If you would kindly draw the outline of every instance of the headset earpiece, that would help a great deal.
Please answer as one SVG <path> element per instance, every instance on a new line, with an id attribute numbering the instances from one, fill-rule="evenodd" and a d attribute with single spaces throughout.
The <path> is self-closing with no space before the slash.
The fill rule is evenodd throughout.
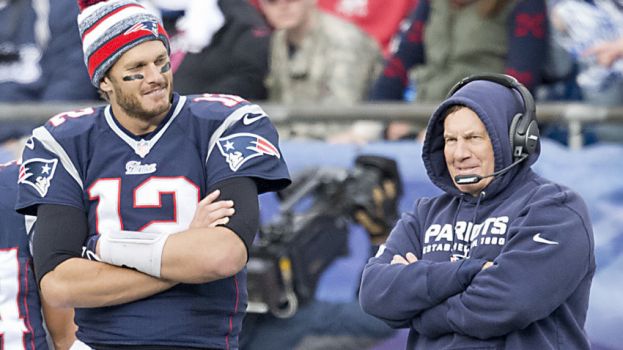
<path id="1" fill-rule="evenodd" d="M 535 120 L 530 121 L 525 132 L 519 132 L 518 127 L 523 118 L 523 113 L 519 113 L 514 116 L 509 129 L 509 141 L 510 139 L 514 159 L 516 160 L 523 155 L 529 155 L 535 152 L 538 144 L 538 139 L 540 136 L 538 126 Z"/>
<path id="2" fill-rule="evenodd" d="M 517 144 L 522 144 L 522 153 L 518 156 L 516 156 L 514 150 L 514 156 L 518 158 L 521 154 L 525 154 L 529 155 L 532 154 L 536 151 L 540 134 L 539 128 L 536 120 L 531 120 L 528 126 L 527 130 L 525 134 Z M 520 136 L 517 134 L 516 132 L 516 136 Z"/>
<path id="3" fill-rule="evenodd" d="M 513 153 L 513 157 L 516 157 L 516 151 L 520 156 L 523 151 L 522 147 L 515 148 L 516 143 L 517 145 L 521 144 L 521 140 L 517 136 L 516 132 L 517 128 L 517 126 L 523 115 L 522 113 L 518 113 L 513 117 L 509 130 L 509 139 L 511 142 L 511 149 Z"/>
<path id="4" fill-rule="evenodd" d="M 517 81 L 514 77 L 508 75 L 491 73 L 489 74 L 479 74 L 466 77 L 454 85 L 448 94 L 447 98 L 453 95 L 464 86 L 473 81 L 480 80 L 484 80 L 494 82 L 516 91 L 520 94 L 523 101 L 524 108 L 524 112 L 516 114 L 513 118 L 509 130 L 509 138 L 513 155 L 515 161 L 524 156 L 532 154 L 536 151 L 540 135 L 536 118 L 536 110 L 534 100 L 531 94 L 526 87 Z"/>

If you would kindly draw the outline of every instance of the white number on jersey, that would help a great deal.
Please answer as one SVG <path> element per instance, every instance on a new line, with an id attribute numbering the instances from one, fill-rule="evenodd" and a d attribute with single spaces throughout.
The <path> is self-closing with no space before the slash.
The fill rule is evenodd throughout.
<path id="1" fill-rule="evenodd" d="M 207 93 L 199 97 L 193 99 L 193 102 L 203 101 L 218 102 L 222 103 L 225 107 L 233 107 L 240 103 L 247 101 L 240 97 L 235 95 L 221 94 L 211 94 Z"/>
<path id="2" fill-rule="evenodd" d="M 185 177 L 151 177 L 140 184 L 134 191 L 133 208 L 157 208 L 162 206 L 161 201 L 162 194 L 171 194 L 173 198 L 174 208 L 172 215 L 174 220 L 166 221 L 151 221 L 138 231 L 167 234 L 182 231 L 188 228 L 194 216 L 200 196 L 199 188 Z M 123 226 L 120 211 L 121 178 L 106 178 L 97 180 L 88 190 L 90 200 L 99 199 L 96 210 L 97 220 L 97 231 L 101 234 L 109 232 L 117 232 L 123 230 Z"/>
<path id="3" fill-rule="evenodd" d="M 17 248 L 6 250 L 0 250 L 0 349 L 24 349 L 24 337 L 28 332 L 24 319 L 20 315 L 18 303 L 19 281 L 19 267 L 18 252 Z"/>
<path id="4" fill-rule="evenodd" d="M 50 118 L 49 122 L 55 127 L 57 127 L 62 124 L 68 119 L 66 118 L 77 118 L 94 113 L 94 109 L 92 108 L 84 108 L 86 109 L 82 109 L 74 111 L 60 113 Z"/>

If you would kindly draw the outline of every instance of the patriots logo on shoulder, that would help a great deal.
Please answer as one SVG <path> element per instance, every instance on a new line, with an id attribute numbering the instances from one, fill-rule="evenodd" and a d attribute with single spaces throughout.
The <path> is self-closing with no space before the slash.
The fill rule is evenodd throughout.
<path id="1" fill-rule="evenodd" d="M 258 135 L 250 133 L 237 133 L 219 139 L 217 145 L 221 153 L 225 158 L 231 170 L 235 172 L 246 162 L 253 158 L 264 155 L 274 156 L 280 159 L 280 154 L 277 148 L 270 142 L 264 138 Z"/>
<path id="2" fill-rule="evenodd" d="M 143 31 L 147 31 L 151 32 L 154 36 L 158 37 L 158 26 L 156 22 L 154 21 L 145 21 L 137 23 L 124 32 L 124 36 L 134 32 Z"/>
<path id="3" fill-rule="evenodd" d="M 45 197 L 56 169 L 58 161 L 57 159 L 50 159 L 34 158 L 26 161 L 21 165 L 19 173 L 18 184 L 24 184 L 29 185 L 36 189 L 41 197 Z"/>

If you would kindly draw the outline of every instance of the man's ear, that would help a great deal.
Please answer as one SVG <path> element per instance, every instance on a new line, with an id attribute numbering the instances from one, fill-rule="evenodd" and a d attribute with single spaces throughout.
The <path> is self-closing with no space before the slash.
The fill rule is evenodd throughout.
<path id="1" fill-rule="evenodd" d="M 110 79 L 106 74 L 101 80 L 99 86 L 101 90 L 109 94 L 113 91 L 112 83 Z"/>

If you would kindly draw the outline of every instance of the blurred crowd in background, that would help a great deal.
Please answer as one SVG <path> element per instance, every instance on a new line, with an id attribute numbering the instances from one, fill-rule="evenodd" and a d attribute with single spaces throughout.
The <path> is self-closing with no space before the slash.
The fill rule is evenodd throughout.
<path id="1" fill-rule="evenodd" d="M 486 0 L 392 0 L 391 5 L 381 0 L 141 0 L 161 17 L 172 38 L 171 53 L 177 91 L 183 94 L 211 92 L 238 95 L 253 101 L 265 101 L 288 105 L 303 104 L 340 106 L 372 101 L 401 101 L 405 103 L 438 102 L 443 98 L 453 83 L 470 74 L 482 72 L 506 73 L 515 77 L 535 94 L 537 101 L 572 101 L 604 106 L 618 106 L 623 99 L 623 4 L 614 0 L 524 0 L 518 1 Z M 78 10 L 74 0 L 0 0 L 0 102 L 97 101 L 97 91 L 88 83 L 75 16 Z M 420 129 L 411 123 L 361 121 L 349 124 L 338 123 L 292 124 L 280 131 L 283 138 L 319 139 L 334 143 L 365 143 L 375 140 L 415 139 Z M 586 142 L 621 141 L 619 125 L 602 124 L 585 127 Z M 33 127 L 25 120 L 23 125 L 4 126 L 0 140 L 5 141 Z M 545 135 L 564 141 L 560 125 L 543 126 Z"/>

